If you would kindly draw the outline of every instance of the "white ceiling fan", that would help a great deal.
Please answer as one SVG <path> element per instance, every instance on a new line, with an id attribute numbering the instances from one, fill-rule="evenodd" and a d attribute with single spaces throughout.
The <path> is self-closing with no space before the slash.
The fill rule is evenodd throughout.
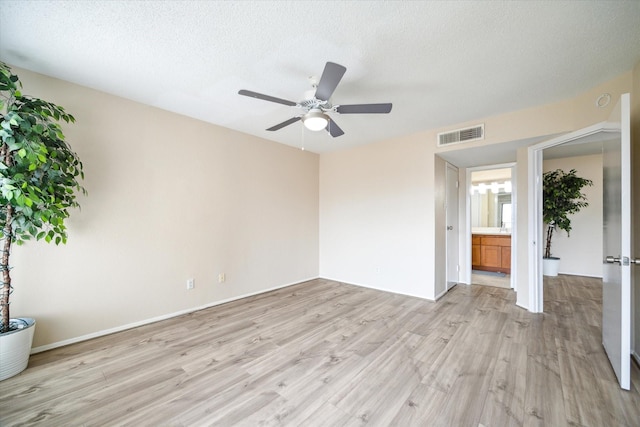
<path id="1" fill-rule="evenodd" d="M 344 132 L 327 113 L 350 114 L 385 114 L 390 112 L 392 108 L 392 103 L 337 105 L 331 103 L 330 98 L 346 71 L 346 67 L 332 62 L 327 62 L 320 80 L 316 84 L 312 81 L 315 91 L 311 90 L 303 101 L 295 102 L 243 89 L 238 94 L 303 109 L 303 114 L 294 117 L 265 130 L 275 131 L 301 120 L 306 128 L 313 131 L 318 131 L 324 129 L 333 137 L 342 136 Z"/>

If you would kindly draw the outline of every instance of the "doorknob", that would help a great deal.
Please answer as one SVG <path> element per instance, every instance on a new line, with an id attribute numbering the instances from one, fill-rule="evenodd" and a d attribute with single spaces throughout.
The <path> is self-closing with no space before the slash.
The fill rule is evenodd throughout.
<path id="1" fill-rule="evenodd" d="M 621 265 L 628 265 L 633 264 L 640 265 L 640 258 L 632 259 L 627 258 L 629 257 L 619 257 L 607 256 L 606 258 L 606 262 L 609 263 L 618 263 Z"/>
<path id="2" fill-rule="evenodd" d="M 453 226 L 447 226 L 446 229 L 450 231 L 453 230 Z"/>

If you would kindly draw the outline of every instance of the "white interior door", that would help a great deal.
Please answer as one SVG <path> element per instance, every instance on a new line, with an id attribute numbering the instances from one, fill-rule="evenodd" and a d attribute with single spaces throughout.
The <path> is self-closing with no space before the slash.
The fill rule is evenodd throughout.
<path id="1" fill-rule="evenodd" d="M 630 390 L 631 320 L 631 188 L 630 121 L 630 105 L 629 94 L 624 94 L 614 110 L 606 126 L 611 136 L 603 144 L 603 179 L 604 183 L 603 240 L 603 253 L 606 258 L 603 269 L 603 345 L 622 389 Z"/>
<path id="2" fill-rule="evenodd" d="M 446 282 L 447 290 L 454 286 L 459 280 L 459 231 L 458 229 L 459 190 L 458 169 L 447 162 L 446 173 L 446 224 L 447 230 L 446 234 L 447 266 L 446 268 L 447 272 Z"/>
<path id="3" fill-rule="evenodd" d="M 529 147 L 528 152 L 529 181 L 529 203 L 533 211 L 531 216 L 535 219 L 529 223 L 529 233 L 533 238 L 529 247 L 528 259 L 530 265 L 529 310 L 535 312 L 543 312 L 543 284 L 541 267 L 542 217 L 542 185 L 541 181 L 542 169 L 542 150 L 561 145 L 597 143 L 603 148 L 603 253 L 605 257 L 603 264 L 603 306 L 602 343 L 622 389 L 630 389 L 631 337 L 632 318 L 631 311 L 631 266 L 640 264 L 640 260 L 633 260 L 631 252 L 631 202 L 630 95 L 624 93 L 607 121 Z"/>

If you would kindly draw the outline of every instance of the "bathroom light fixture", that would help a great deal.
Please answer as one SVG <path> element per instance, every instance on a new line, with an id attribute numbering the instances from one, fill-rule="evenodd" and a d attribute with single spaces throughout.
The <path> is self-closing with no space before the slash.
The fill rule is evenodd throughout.
<path id="1" fill-rule="evenodd" d="M 483 182 L 476 184 L 471 186 L 471 194 L 486 194 L 488 191 L 494 194 L 499 194 L 501 190 L 506 193 L 512 193 L 512 183 L 509 179 L 503 183 L 497 182 L 492 182 L 490 184 Z"/>
<path id="2" fill-rule="evenodd" d="M 326 128 L 329 121 L 329 117 L 323 113 L 321 109 L 317 108 L 313 108 L 301 118 L 306 128 L 312 131 L 318 131 L 322 130 Z"/>

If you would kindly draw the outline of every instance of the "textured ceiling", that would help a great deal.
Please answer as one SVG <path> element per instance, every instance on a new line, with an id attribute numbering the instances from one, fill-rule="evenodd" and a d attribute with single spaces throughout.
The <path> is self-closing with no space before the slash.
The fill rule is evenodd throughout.
<path id="1" fill-rule="evenodd" d="M 434 2 L 364 1 L 319 2 L 307 1 L 0 1 L 0 59 L 11 64 L 226 127 L 318 153 L 342 149 L 572 97 L 631 69 L 640 59 L 640 1 L 541 2 L 461 1 Z M 348 70 L 332 97 L 333 104 L 393 102 L 390 115 L 331 115 L 346 134 L 334 139 L 324 132 L 304 131 L 300 122 L 273 133 L 264 130 L 300 113 L 297 108 L 237 95 L 241 88 L 299 102 L 310 87 L 308 76 L 320 76 L 327 60 L 344 65 Z"/>

